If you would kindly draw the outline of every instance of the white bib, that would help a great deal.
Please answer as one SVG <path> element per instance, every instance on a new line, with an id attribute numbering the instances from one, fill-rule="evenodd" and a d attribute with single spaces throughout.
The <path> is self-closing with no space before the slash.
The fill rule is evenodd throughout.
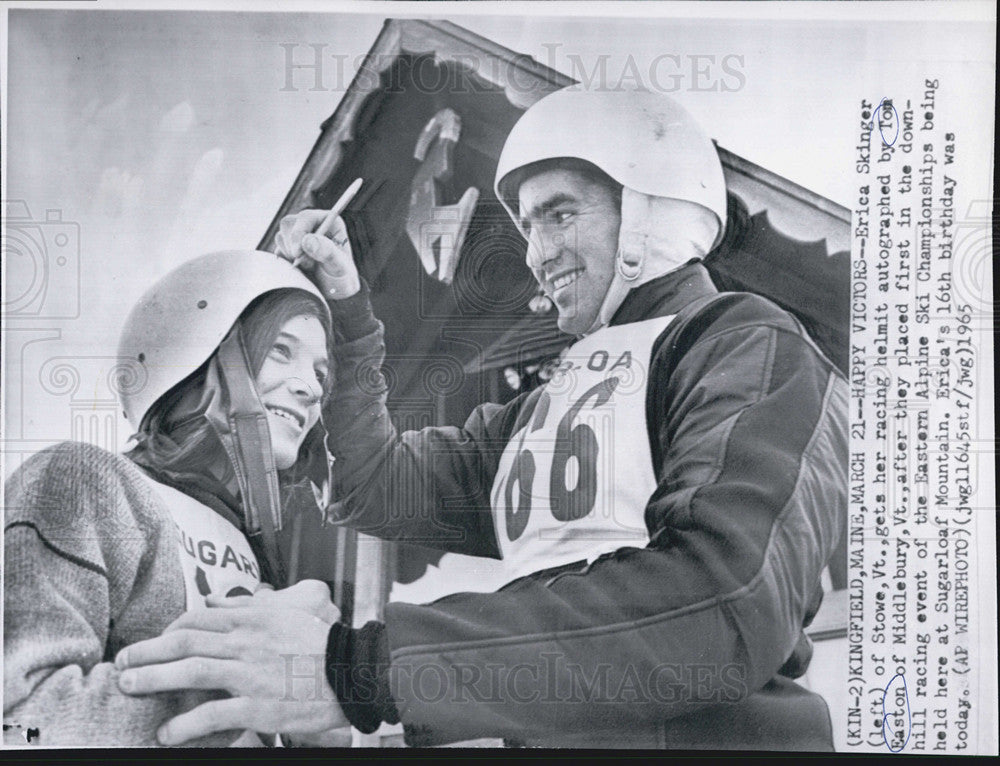
<path id="1" fill-rule="evenodd" d="M 204 599 L 208 594 L 235 595 L 252 595 L 260 585 L 260 570 L 258 562 L 243 533 L 215 511 L 189 496 L 173 488 L 155 481 L 151 482 L 171 514 L 176 528 L 179 556 L 186 587 L 186 609 L 204 607 Z"/>
<path id="2" fill-rule="evenodd" d="M 185 583 L 186 609 L 206 608 L 204 600 L 208 594 L 239 595 L 252 595 L 260 585 L 260 567 L 244 535 L 235 526 L 212 509 L 191 497 L 169 486 L 150 480 L 151 484 L 164 502 L 175 523 L 180 561 Z M 229 747 L 263 747 L 263 742 L 255 732 L 246 729 Z"/>
<path id="3" fill-rule="evenodd" d="M 630 324 L 603 328 L 570 347 L 553 377 L 544 387 L 529 422 L 511 438 L 501 458 L 490 495 L 498 544 L 510 580 L 541 570 L 583 560 L 591 562 L 601 555 L 625 546 L 643 545 L 649 540 L 643 512 L 656 486 L 646 420 L 646 398 L 653 343 L 671 322 L 673 315 Z"/>

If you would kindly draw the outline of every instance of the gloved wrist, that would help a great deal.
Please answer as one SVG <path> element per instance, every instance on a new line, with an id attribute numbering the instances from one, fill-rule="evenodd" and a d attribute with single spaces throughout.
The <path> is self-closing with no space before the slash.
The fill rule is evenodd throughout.
<path id="1" fill-rule="evenodd" d="M 364 733 L 372 733 L 384 722 L 395 723 L 399 721 L 398 712 L 389 688 L 389 654 L 384 623 L 372 621 L 357 630 L 338 623 L 333 624 L 328 635 L 326 658 L 326 670 L 327 678 L 340 704 L 341 710 L 353 727 Z"/>
<path id="2" fill-rule="evenodd" d="M 370 299 L 370 291 L 364 279 L 359 278 L 359 287 L 356 293 L 342 299 L 331 300 L 328 302 L 332 318 L 341 342 L 348 343 L 370 334 L 379 328 L 379 323 L 372 310 Z"/>

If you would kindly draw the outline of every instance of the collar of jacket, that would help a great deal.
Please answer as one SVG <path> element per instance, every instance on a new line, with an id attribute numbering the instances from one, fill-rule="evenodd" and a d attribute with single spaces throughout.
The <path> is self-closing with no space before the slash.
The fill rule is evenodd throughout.
<path id="1" fill-rule="evenodd" d="M 135 459 L 132 454 L 126 453 L 126 457 L 132 459 L 139 469 L 151 479 L 186 494 L 219 514 L 242 532 L 245 532 L 245 525 L 238 501 L 234 498 L 216 482 L 214 483 L 201 474 L 179 474 L 163 470 Z"/>
<path id="2" fill-rule="evenodd" d="M 672 315 L 678 313 L 684 306 L 701 297 L 718 293 L 704 265 L 698 261 L 693 261 L 672 272 L 642 285 L 632 291 L 612 318 L 609 325 L 618 325 L 641 321 L 653 315 Z"/>

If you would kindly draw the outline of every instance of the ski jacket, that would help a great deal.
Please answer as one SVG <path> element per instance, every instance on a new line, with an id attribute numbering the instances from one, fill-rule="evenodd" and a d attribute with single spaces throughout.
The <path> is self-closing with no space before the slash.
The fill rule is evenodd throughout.
<path id="1" fill-rule="evenodd" d="M 613 328 L 659 317 L 673 317 L 651 347 L 643 408 L 648 453 L 656 485 L 641 510 L 647 538 L 590 558 L 524 574 L 494 593 L 457 593 L 426 605 L 389 603 L 385 612 L 386 655 L 379 664 L 379 685 L 389 689 L 409 744 L 425 745 L 495 736 L 530 745 L 832 750 L 831 725 L 824 700 L 791 681 L 806 671 L 812 647 L 804 632 L 822 600 L 820 576 L 846 525 L 847 387 L 843 375 L 824 357 L 794 317 L 759 295 L 716 292 L 704 267 L 695 263 L 634 290 L 610 322 Z M 546 385 L 503 405 L 483 404 L 460 426 L 396 433 L 385 407 L 386 386 L 378 369 L 384 354 L 381 330 L 364 292 L 331 306 L 344 340 L 336 350 L 338 386 L 325 411 L 335 460 L 334 514 L 339 522 L 370 534 L 472 555 L 501 557 L 494 486 L 510 440 L 533 422 Z M 339 665 L 346 657 L 328 657 L 328 664 Z"/>

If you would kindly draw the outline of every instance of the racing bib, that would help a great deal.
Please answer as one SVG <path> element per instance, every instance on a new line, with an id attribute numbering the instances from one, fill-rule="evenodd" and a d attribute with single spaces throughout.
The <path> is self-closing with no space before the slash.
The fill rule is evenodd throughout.
<path id="1" fill-rule="evenodd" d="M 204 596 L 221 593 L 228 596 L 253 595 L 260 584 L 260 571 L 258 563 L 244 535 L 232 524 L 210 508 L 191 497 L 169 486 L 150 480 L 152 485 L 163 500 L 174 521 L 182 571 L 185 584 L 186 610 L 205 608 Z M 261 747 L 265 744 L 256 733 L 247 728 L 229 747 Z"/>
<path id="2" fill-rule="evenodd" d="M 550 381 L 545 385 L 527 425 L 513 435 L 503 452 L 491 492 L 491 502 L 499 548 L 510 580 L 543 569 L 594 558 L 625 546 L 643 545 L 649 540 L 643 512 L 656 486 L 646 420 L 646 397 L 653 344 L 674 318 L 670 316 L 603 329 L 571 346 Z"/>
<path id="3" fill-rule="evenodd" d="M 219 514 L 193 498 L 167 485 L 151 482 L 169 510 L 175 524 L 180 561 L 185 582 L 187 610 L 204 605 L 205 596 L 211 594 L 234 595 L 253 595 L 260 583 L 260 569 L 256 558 L 242 532 Z"/>

